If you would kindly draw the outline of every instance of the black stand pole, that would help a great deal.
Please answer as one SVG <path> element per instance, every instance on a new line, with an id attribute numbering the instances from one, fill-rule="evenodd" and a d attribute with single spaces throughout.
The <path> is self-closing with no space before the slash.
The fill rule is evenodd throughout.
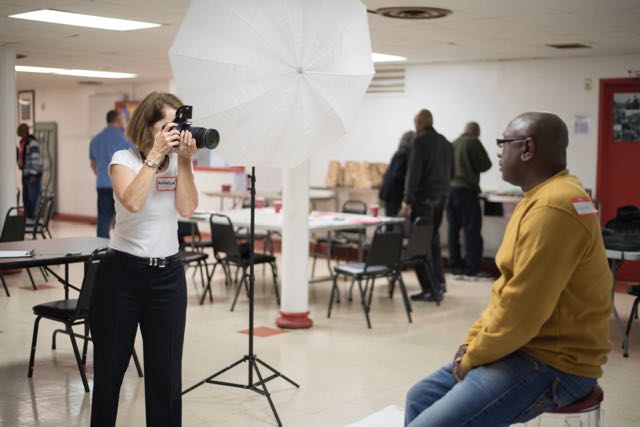
<path id="1" fill-rule="evenodd" d="M 250 243 L 249 288 L 249 352 L 239 360 L 225 368 L 213 374 L 182 392 L 183 395 L 204 384 L 215 384 L 225 386 L 247 389 L 262 395 L 266 397 L 273 413 L 279 426 L 283 426 L 266 385 L 267 382 L 280 377 L 296 387 L 300 388 L 297 383 L 259 359 L 254 352 L 253 342 L 254 338 L 254 254 L 255 210 L 255 167 L 252 167 L 250 179 L 251 184 L 250 189 L 251 202 L 250 211 Z M 244 362 L 248 362 L 248 380 L 246 384 L 233 383 L 215 380 L 213 379 L 237 366 Z M 273 373 L 269 377 L 263 378 L 258 365 L 261 365 Z M 259 381 L 254 382 L 254 371 Z"/>

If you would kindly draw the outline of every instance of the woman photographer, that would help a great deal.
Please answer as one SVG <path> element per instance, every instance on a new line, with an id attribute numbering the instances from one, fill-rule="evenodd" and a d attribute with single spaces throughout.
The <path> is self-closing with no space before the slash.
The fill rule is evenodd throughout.
<path id="1" fill-rule="evenodd" d="M 98 269 L 93 292 L 90 323 L 94 344 L 94 383 L 92 405 L 91 426 L 115 426 L 120 387 L 131 356 L 137 329 L 140 324 L 144 351 L 146 418 L 147 426 L 181 426 L 181 366 L 186 310 L 186 284 L 183 264 L 178 255 L 177 226 L 178 214 L 189 217 L 199 203 L 193 175 L 191 158 L 198 148 L 190 132 L 175 130 L 174 116 L 182 101 L 172 94 L 154 92 L 147 96 L 136 109 L 127 128 L 127 135 L 135 147 L 115 153 L 109 167 L 115 198 L 116 224 L 107 252 Z"/>

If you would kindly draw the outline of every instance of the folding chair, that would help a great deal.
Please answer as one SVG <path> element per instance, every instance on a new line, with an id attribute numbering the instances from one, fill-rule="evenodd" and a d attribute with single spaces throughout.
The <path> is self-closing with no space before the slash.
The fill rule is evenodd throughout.
<path id="1" fill-rule="evenodd" d="M 248 294 L 248 285 L 250 257 L 249 248 L 247 244 L 240 246 L 232 222 L 228 216 L 220 214 L 212 214 L 209 219 L 212 239 L 212 244 L 215 258 L 217 262 L 214 266 L 208 278 L 207 286 L 201 298 L 200 304 L 202 304 L 207 293 L 211 294 L 211 282 L 218 263 L 228 270 L 230 264 L 239 267 L 242 271 L 242 277 L 238 284 L 230 311 L 234 310 L 241 288 L 244 286 Z M 272 272 L 274 289 L 278 305 L 280 304 L 280 300 L 278 288 L 276 259 L 273 255 L 258 253 L 254 253 L 254 265 L 265 264 L 269 264 Z"/>
<path id="2" fill-rule="evenodd" d="M 55 341 L 56 333 L 60 332 L 69 335 L 77 364 L 86 393 L 90 391 L 86 377 L 85 368 L 88 343 L 91 339 L 89 328 L 89 315 L 91 296 L 100 257 L 106 252 L 106 248 L 94 250 L 85 266 L 85 273 L 78 299 L 67 299 L 48 302 L 34 306 L 33 311 L 36 316 L 34 326 L 28 372 L 28 377 L 32 378 L 39 325 L 40 320 L 44 318 L 63 323 L 66 329 L 54 331 L 52 349 L 56 348 Z M 143 375 L 137 355 L 134 348 L 132 355 L 139 377 Z M 84 325 L 84 335 L 74 333 L 73 326 Z M 76 339 L 80 337 L 84 342 L 81 356 Z"/>
<path id="3" fill-rule="evenodd" d="M 327 315 L 330 319 L 333 303 L 339 292 L 337 282 L 339 274 L 351 278 L 358 283 L 358 287 L 360 291 L 361 301 L 368 328 L 372 328 L 369 315 L 376 278 L 387 278 L 391 282 L 398 281 L 409 323 L 412 323 L 411 313 L 412 309 L 401 274 L 401 264 L 403 233 L 402 224 L 393 224 L 391 225 L 380 225 L 376 228 L 366 261 L 362 262 L 341 264 L 334 267 L 334 276 Z M 366 280 L 363 288 L 362 280 Z"/>
<path id="4" fill-rule="evenodd" d="M 331 240 L 331 250 L 338 248 L 342 248 L 349 249 L 354 246 L 358 246 L 359 256 L 358 260 L 361 261 L 362 253 L 362 246 L 365 240 L 366 230 L 358 228 L 356 229 L 347 229 L 338 231 Z M 363 201 L 357 200 L 348 200 L 343 204 L 341 212 L 343 213 L 367 215 L 367 205 Z M 313 255 L 311 278 L 315 276 L 315 270 L 316 260 L 320 253 L 317 248 L 321 245 L 325 244 L 329 252 L 328 238 L 321 237 L 316 239 L 315 244 L 315 249 Z M 327 255 L 332 257 L 332 254 Z"/>
<path id="5" fill-rule="evenodd" d="M 425 269 L 432 288 L 432 295 L 435 302 L 439 306 L 443 298 L 442 293 L 440 289 L 436 289 L 434 284 L 438 283 L 437 277 L 434 271 L 431 252 L 431 243 L 433 235 L 433 224 L 429 221 L 427 217 L 417 217 L 413 222 L 407 244 L 403 254 L 402 263 L 402 269 L 413 268 L 423 265 Z M 391 282 L 389 297 L 393 297 L 395 286 L 395 282 Z"/>
<path id="6" fill-rule="evenodd" d="M 179 254 L 185 263 L 185 271 L 191 263 L 196 263 L 196 268 L 200 274 L 203 289 L 206 285 L 205 277 L 208 277 L 208 268 L 206 262 L 208 258 L 208 254 L 197 250 L 194 245 L 197 228 L 197 224 L 186 221 L 178 220 L 178 227 Z M 186 241 L 186 237 L 191 237 L 190 245 Z M 192 250 L 187 250 L 187 246 L 191 246 Z M 212 294 L 209 301 L 213 302 Z M 204 272 L 203 272 L 203 264 L 204 266 Z"/>
<path id="7" fill-rule="evenodd" d="M 0 242 L 8 242 L 23 241 L 25 237 L 26 215 L 23 209 L 18 207 L 12 207 L 7 211 L 2 232 L 0 236 Z M 6 295 L 10 297 L 10 294 L 4 278 L 0 271 L 0 279 L 2 282 Z M 38 290 L 30 270 L 26 268 L 29 277 L 34 290 Z M 47 279 L 43 272 L 43 276 Z"/>

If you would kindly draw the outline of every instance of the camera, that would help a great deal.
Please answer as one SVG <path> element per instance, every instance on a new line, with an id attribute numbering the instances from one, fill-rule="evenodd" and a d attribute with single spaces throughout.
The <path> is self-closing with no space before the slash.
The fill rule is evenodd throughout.
<path id="1" fill-rule="evenodd" d="M 206 148 L 212 150 L 218 146 L 220 138 L 218 130 L 199 127 L 191 126 L 191 122 L 193 107 L 189 105 L 182 105 L 177 109 L 174 121 L 177 126 L 173 129 L 180 131 L 190 131 L 196 142 L 197 148 Z"/>

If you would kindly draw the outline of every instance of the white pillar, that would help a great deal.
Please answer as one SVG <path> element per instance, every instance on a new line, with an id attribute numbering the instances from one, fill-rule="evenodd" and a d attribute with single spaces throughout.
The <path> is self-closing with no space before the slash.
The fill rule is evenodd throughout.
<path id="1" fill-rule="evenodd" d="M 16 204 L 16 152 L 17 106 L 17 95 L 15 69 L 16 59 L 16 52 L 14 48 L 8 47 L 0 47 L 0 230 L 3 225 L 5 216 L 8 209 Z"/>
<path id="2" fill-rule="evenodd" d="M 285 328 L 310 328 L 314 322 L 309 318 L 308 287 L 309 230 L 308 225 L 309 201 L 309 161 L 307 160 L 294 168 L 284 168 L 283 173 L 283 193 L 282 210 L 283 220 L 282 243 L 282 272 L 281 276 L 282 284 L 282 294 L 280 315 L 276 321 L 277 326 Z"/>

